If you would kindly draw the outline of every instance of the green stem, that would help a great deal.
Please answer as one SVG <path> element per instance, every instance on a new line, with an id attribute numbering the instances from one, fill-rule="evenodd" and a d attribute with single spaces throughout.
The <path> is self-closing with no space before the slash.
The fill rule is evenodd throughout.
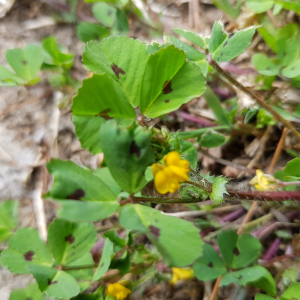
<path id="1" fill-rule="evenodd" d="M 243 85 L 236 80 L 227 72 L 222 69 L 214 60 L 210 59 L 210 64 L 218 73 L 226 78 L 231 84 L 239 89 L 247 95 L 262 107 L 271 113 L 275 119 L 283 124 L 283 126 L 291 130 L 291 131 L 298 141 L 299 143 L 300 141 L 300 134 L 292 124 L 286 120 L 269 105 L 257 96 L 251 91 L 249 90 Z"/>
<path id="2" fill-rule="evenodd" d="M 201 128 L 196 130 L 183 132 L 178 132 L 177 135 L 179 139 L 184 139 L 195 138 L 200 136 L 204 134 L 207 130 L 211 129 L 216 131 L 220 130 L 224 130 L 228 131 L 232 130 L 232 127 L 228 125 L 220 125 L 218 126 Z"/>
<path id="3" fill-rule="evenodd" d="M 92 265 L 75 266 L 62 266 L 61 269 L 62 270 L 66 271 L 67 269 L 67 271 L 72 270 L 90 269 L 93 269 L 98 267 L 98 264 L 94 264 Z"/>

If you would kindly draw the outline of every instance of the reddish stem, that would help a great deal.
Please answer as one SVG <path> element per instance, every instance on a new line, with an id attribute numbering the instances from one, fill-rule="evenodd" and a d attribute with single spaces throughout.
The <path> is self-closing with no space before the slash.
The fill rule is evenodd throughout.
<path id="1" fill-rule="evenodd" d="M 205 127 L 212 127 L 216 125 L 212 122 L 204 118 L 197 116 L 189 115 L 191 114 L 181 111 L 180 111 L 176 113 L 178 114 L 177 115 L 188 121 L 194 122 L 203 125 Z"/>
<path id="2" fill-rule="evenodd" d="M 292 200 L 299 201 L 300 199 L 300 191 L 275 191 L 271 192 L 265 191 L 237 191 L 233 189 L 227 189 L 228 195 L 232 198 L 236 198 L 239 200 L 243 199 L 244 200 L 248 200 L 269 201 L 281 201 Z M 226 200 L 226 195 L 225 198 Z"/>
<path id="3" fill-rule="evenodd" d="M 276 254 L 279 246 L 281 244 L 281 240 L 280 238 L 276 238 L 272 244 L 263 257 L 263 260 L 268 261 L 272 259 Z"/>
<path id="4" fill-rule="evenodd" d="M 222 220 L 223 222 L 227 222 L 232 221 L 238 218 L 244 214 L 245 210 L 244 208 L 241 208 L 223 217 Z"/>

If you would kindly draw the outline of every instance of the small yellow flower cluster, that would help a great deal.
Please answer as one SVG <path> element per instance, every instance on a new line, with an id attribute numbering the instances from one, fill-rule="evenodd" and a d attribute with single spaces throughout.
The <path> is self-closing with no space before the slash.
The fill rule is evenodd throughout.
<path id="1" fill-rule="evenodd" d="M 114 297 L 118 300 L 122 300 L 126 298 L 131 292 L 131 291 L 119 283 L 112 283 L 114 284 L 109 284 L 107 290 L 107 294 Z"/>
<path id="2" fill-rule="evenodd" d="M 270 191 L 278 189 L 278 186 L 273 183 L 275 183 L 272 177 L 266 177 L 262 171 L 258 169 L 256 171 L 256 175 L 249 183 L 249 184 L 254 185 L 257 190 L 262 191 Z"/>
<path id="3" fill-rule="evenodd" d="M 186 280 L 193 279 L 194 275 L 194 272 L 192 268 L 184 268 L 186 269 L 180 268 L 172 268 L 173 273 L 172 278 L 170 281 L 171 284 L 175 284 L 178 280 Z"/>
<path id="4" fill-rule="evenodd" d="M 154 178 L 154 184 L 157 191 L 162 194 L 166 194 L 168 192 L 173 193 L 177 191 L 180 187 L 180 182 L 184 182 L 189 180 L 188 173 L 190 170 L 190 163 L 186 160 L 181 158 L 179 153 L 175 151 L 169 153 L 163 158 L 164 164 L 160 163 L 154 163 L 152 166 L 152 171 Z"/>

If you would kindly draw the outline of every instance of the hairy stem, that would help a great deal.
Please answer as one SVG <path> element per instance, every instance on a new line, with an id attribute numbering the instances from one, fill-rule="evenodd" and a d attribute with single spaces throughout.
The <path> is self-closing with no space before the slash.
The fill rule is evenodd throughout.
<path id="1" fill-rule="evenodd" d="M 222 69 L 214 60 L 210 59 L 210 65 L 223 76 L 233 85 L 242 91 L 262 107 L 271 113 L 275 119 L 283 124 L 286 128 L 290 129 L 293 134 L 296 138 L 299 143 L 300 141 L 300 134 L 296 129 L 290 122 L 286 120 L 269 105 L 248 89 L 236 80 L 227 72 Z"/>

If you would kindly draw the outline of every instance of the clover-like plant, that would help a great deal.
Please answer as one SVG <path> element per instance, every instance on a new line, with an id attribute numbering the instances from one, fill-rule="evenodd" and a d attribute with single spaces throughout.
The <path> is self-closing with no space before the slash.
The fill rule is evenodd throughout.
<path id="1" fill-rule="evenodd" d="M 71 161 L 51 159 L 47 166 L 49 172 L 54 178 L 54 183 L 43 198 L 55 200 L 61 206 L 57 213 L 58 217 L 49 225 L 47 243 L 40 239 L 36 230 L 27 227 L 19 229 L 10 239 L 8 249 L 1 253 L 1 264 L 16 274 L 32 274 L 38 284 L 40 291 L 51 297 L 62 299 L 112 299 L 122 299 L 138 288 L 138 283 L 150 278 L 160 280 L 167 279 L 153 266 L 162 259 L 166 265 L 172 267 L 183 267 L 193 265 L 197 277 L 201 280 L 211 280 L 223 274 L 221 286 L 234 282 L 241 285 L 252 285 L 265 291 L 271 296 L 276 296 L 276 286 L 270 273 L 264 268 L 255 264 L 260 253 L 261 244 L 249 234 L 239 236 L 230 230 L 218 235 L 218 245 L 223 258 L 209 245 L 202 241 L 199 230 L 193 223 L 167 215 L 151 207 L 150 203 L 195 203 L 210 198 L 216 203 L 239 199 L 277 201 L 300 198 L 300 191 L 276 191 L 272 192 L 256 191 L 237 191 L 227 186 L 228 179 L 200 173 L 197 169 L 197 150 L 194 144 L 185 139 L 196 138 L 201 147 L 214 147 L 226 142 L 225 134 L 236 128 L 231 115 L 224 110 L 213 92 L 205 87 L 209 65 L 253 99 L 259 105 L 270 112 L 275 119 L 283 123 L 300 142 L 300 135 L 296 129 L 262 99 L 239 83 L 220 67 L 218 63 L 229 61 L 245 51 L 250 44 L 256 28 L 252 27 L 230 33 L 224 32 L 222 24 L 216 21 L 211 36 L 203 39 L 195 33 L 178 29 L 173 30 L 201 50 L 200 51 L 174 37 L 166 35 L 166 43 L 161 45 L 155 42 L 148 44 L 124 36 L 107 38 L 101 42 L 93 41 L 86 44 L 82 61 L 86 69 L 93 73 L 92 77 L 84 80 L 73 101 L 72 110 L 76 133 L 83 147 L 93 154 L 104 153 L 104 166 L 94 170 L 80 166 Z M 203 93 L 220 124 L 211 128 L 205 128 L 187 132 L 170 133 L 164 128 L 154 128 L 150 120 L 172 112 Z M 132 281 L 122 282 L 105 289 L 110 276 L 106 273 L 110 269 L 116 269 L 115 277 L 131 272 L 146 275 L 136 283 Z M 97 232 L 93 223 L 106 219 L 114 214 L 119 222 L 103 233 L 104 241 L 97 242 Z M 141 235 L 154 246 L 146 247 L 134 238 Z M 24 293 L 33 293 L 38 300 L 40 295 L 32 285 Z M 92 295 L 82 295 L 92 284 L 95 291 Z M 64 64 L 66 56 L 51 57 Z M 103 248 L 100 261 L 94 250 Z M 180 196 L 166 193 L 178 191 Z M 153 177 L 157 192 L 153 187 Z"/>

